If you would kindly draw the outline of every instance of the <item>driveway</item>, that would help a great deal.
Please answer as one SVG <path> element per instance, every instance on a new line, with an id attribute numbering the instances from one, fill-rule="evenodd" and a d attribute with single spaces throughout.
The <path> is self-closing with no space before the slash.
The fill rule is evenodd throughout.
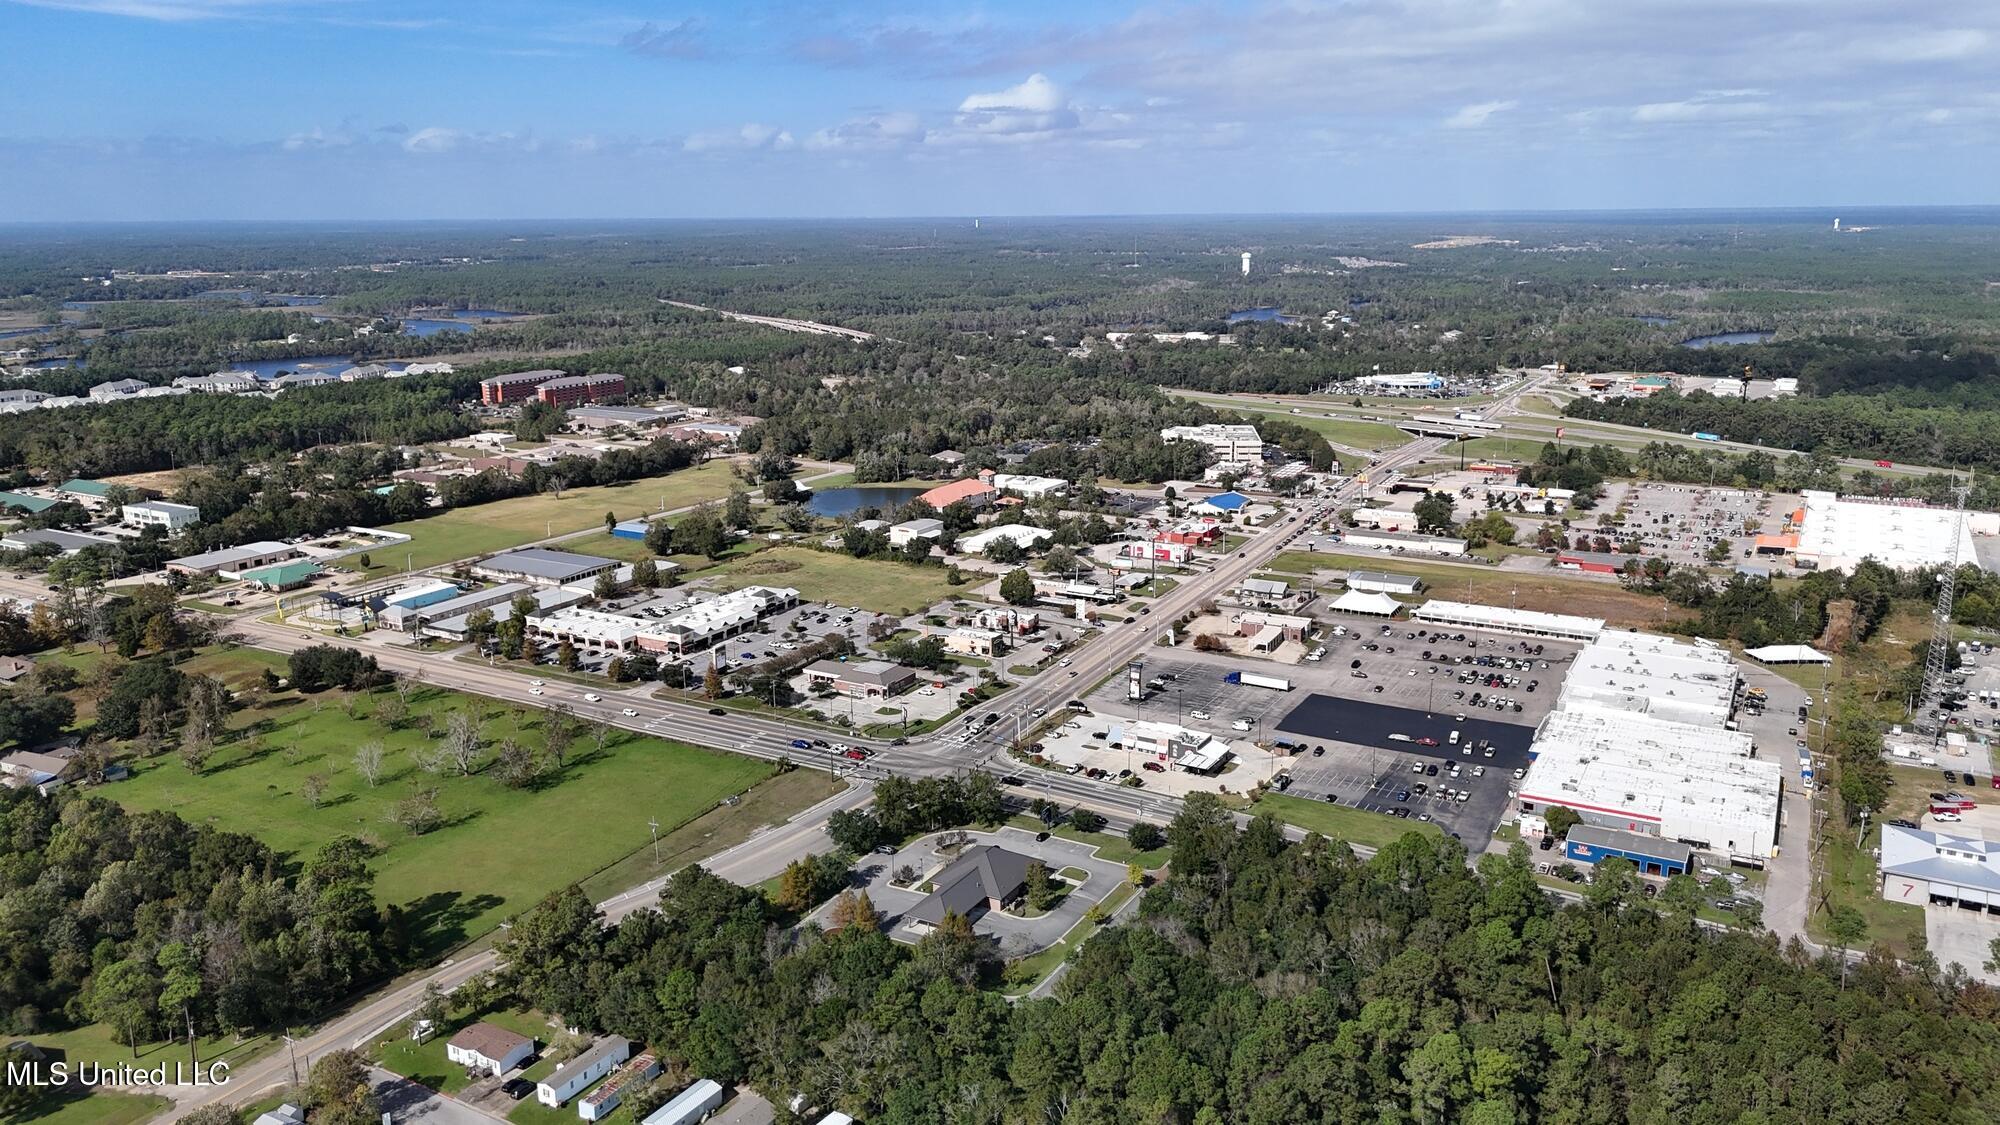
<path id="1" fill-rule="evenodd" d="M 1957 963 L 1972 977 L 1990 984 L 2000 984 L 2000 977 L 1985 971 L 1982 967 L 1992 954 L 1989 943 L 2000 935 L 2000 919 L 1980 911 L 1932 904 L 1925 907 L 1927 947 L 1942 967 Z"/>
<path id="2" fill-rule="evenodd" d="M 370 1067 L 374 1090 L 382 1109 L 396 1125 L 407 1122 L 425 1125 L 489 1125 L 504 1118 L 493 1116 L 378 1067 Z"/>

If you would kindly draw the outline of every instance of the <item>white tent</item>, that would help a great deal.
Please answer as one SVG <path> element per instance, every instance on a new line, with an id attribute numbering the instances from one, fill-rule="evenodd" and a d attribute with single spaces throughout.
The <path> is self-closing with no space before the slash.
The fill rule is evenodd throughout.
<path id="1" fill-rule="evenodd" d="M 1336 611 L 1375 616 L 1393 616 L 1402 608 L 1401 603 L 1385 594 L 1355 590 L 1348 590 L 1333 602 L 1330 608 Z"/>
<path id="2" fill-rule="evenodd" d="M 1762 664 L 1832 664 L 1832 658 L 1806 645 L 1776 645 L 1744 650 L 1746 655 Z"/>

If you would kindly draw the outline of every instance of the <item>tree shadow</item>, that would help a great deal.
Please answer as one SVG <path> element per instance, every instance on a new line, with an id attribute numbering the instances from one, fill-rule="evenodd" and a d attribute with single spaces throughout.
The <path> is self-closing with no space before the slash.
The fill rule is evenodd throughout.
<path id="1" fill-rule="evenodd" d="M 404 903 L 403 909 L 413 932 L 422 935 L 420 941 L 426 952 L 435 953 L 458 946 L 469 937 L 467 930 L 472 920 L 505 903 L 499 896 L 486 893 L 469 896 L 456 890 L 434 892 Z"/>

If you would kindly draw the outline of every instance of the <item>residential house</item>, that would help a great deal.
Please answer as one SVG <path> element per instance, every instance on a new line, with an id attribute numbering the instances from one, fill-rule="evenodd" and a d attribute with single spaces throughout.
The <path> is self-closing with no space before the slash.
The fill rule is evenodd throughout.
<path id="1" fill-rule="evenodd" d="M 598 1040 L 583 1052 L 564 1062 L 537 1085 L 537 1098 L 540 1103 L 551 1108 L 559 1107 L 625 1061 L 631 1054 L 631 1042 L 622 1036 L 610 1035 Z"/>
<path id="2" fill-rule="evenodd" d="M 534 1040 L 497 1025 L 482 1021 L 463 1028 L 448 1040 L 446 1050 L 448 1061 L 471 1070 L 481 1070 L 498 1077 L 516 1067 L 534 1051 Z"/>

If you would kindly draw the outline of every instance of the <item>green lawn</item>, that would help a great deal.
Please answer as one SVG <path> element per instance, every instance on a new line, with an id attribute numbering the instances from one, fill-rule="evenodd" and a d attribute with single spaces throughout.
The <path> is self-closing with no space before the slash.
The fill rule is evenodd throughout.
<path id="1" fill-rule="evenodd" d="M 103 1064 L 131 1063 L 147 1066 L 188 1062 L 188 1051 L 184 1041 L 142 1044 L 137 1050 L 115 1041 L 111 1027 L 103 1024 L 91 1024 L 73 1030 L 25 1036 L 28 1041 L 73 1064 L 92 1062 Z M 205 1062 L 224 1059 L 238 1066 L 270 1050 L 276 1041 L 268 1035 L 255 1035 L 239 1040 L 230 1034 L 202 1039 L 198 1045 L 200 1059 Z"/>
<path id="2" fill-rule="evenodd" d="M 1105 832 L 1091 833 L 1082 832 L 1066 824 L 1051 831 L 1051 835 L 1096 847 L 1098 857 L 1108 862 L 1123 864 L 1139 863 L 1149 869 L 1157 868 L 1167 860 L 1167 850 L 1157 849 L 1151 852 L 1142 852 L 1132 846 L 1124 837 Z M 1011 817 L 1007 824 L 1031 832 L 1043 831 L 1042 822 L 1031 816 L 1023 814 Z"/>
<path id="3" fill-rule="evenodd" d="M 103 1091 L 86 1093 L 66 1090 L 55 1095 L 41 1099 L 12 1116 L 0 1117 L 0 1121 L 26 1123 L 33 1122 L 37 1125 L 126 1125 L 147 1120 L 169 1107 L 168 1099 L 149 1095 L 143 1096 Z"/>
<path id="4" fill-rule="evenodd" d="M 1309 429 L 1334 442 L 1368 449 L 1380 447 L 1385 450 L 1401 446 L 1413 440 L 1411 435 L 1391 425 L 1341 418 L 1320 417 L 1323 412 L 1302 408 L 1300 413 L 1291 413 L 1291 408 L 1250 400 L 1196 393 L 1188 396 L 1212 408 L 1280 417 Z"/>
<path id="5" fill-rule="evenodd" d="M 464 1068 L 447 1060 L 446 1049 L 447 1041 L 462 1028 L 476 1022 L 489 1022 L 534 1039 L 538 1048 L 545 1046 L 552 1031 L 545 1020 L 526 1012 L 512 1010 L 459 1017 L 450 1020 L 426 1041 L 419 1043 L 410 1037 L 408 1023 L 399 1023 L 374 1041 L 369 1052 L 382 1067 L 431 1089 L 450 1094 L 462 1089 L 470 1083 Z"/>
<path id="6" fill-rule="evenodd" d="M 1007 966 L 1003 988 L 1006 995 L 1019 998 L 1031 991 L 1100 928 L 1100 924 L 1087 917 L 1074 925 L 1056 944 Z M 1122 882 L 1109 893 L 1101 904 L 1107 918 L 1140 890 L 1128 882 Z"/>
<path id="7" fill-rule="evenodd" d="M 752 558 L 728 562 L 692 577 L 717 580 L 710 584 L 728 591 L 755 584 L 798 588 L 802 600 L 857 606 L 882 613 L 908 615 L 954 595 L 960 589 L 949 585 L 944 568 L 866 559 L 798 546 L 778 546 L 759 552 Z"/>
<path id="8" fill-rule="evenodd" d="M 1256 802 L 1253 812 L 1270 813 L 1283 822 L 1353 844 L 1381 847 L 1411 832 L 1436 833 L 1440 831 L 1437 825 L 1401 819 L 1353 808 L 1268 792 Z"/>
<path id="9" fill-rule="evenodd" d="M 190 774 L 172 755 L 134 763 L 134 777 L 102 791 L 131 808 L 171 809 L 188 820 L 249 833 L 299 861 L 336 836 L 354 835 L 376 846 L 376 893 L 382 901 L 404 907 L 431 954 L 479 934 L 569 882 L 582 880 L 649 844 L 649 818 L 670 829 L 706 812 L 725 796 L 744 793 L 770 775 L 769 765 L 617 730 L 600 753 L 588 737 L 578 739 L 562 772 L 535 788 L 509 788 L 489 765 L 501 740 L 511 737 L 532 750 L 542 746 L 541 718 L 531 711 L 439 689 L 419 688 L 411 693 L 412 715 L 429 715 L 440 738 L 450 712 L 469 708 L 489 745 L 472 776 L 432 776 L 417 767 L 408 751 L 433 743 L 413 722 L 393 731 L 370 717 L 389 689 L 354 700 L 355 717 L 347 715 L 347 693 L 329 692 L 307 699 L 290 690 L 265 696 L 256 673 L 279 658 L 250 649 L 203 655 L 192 667 L 222 674 L 243 694 L 231 725 L 243 734 L 219 748 L 201 775 Z M 392 808 L 418 787 L 435 787 L 445 826 L 419 837 L 388 821 Z M 385 766 L 378 785 L 370 787 L 355 768 L 355 748 L 373 740 L 385 744 Z M 317 808 L 301 794 L 307 776 L 324 774 L 327 789 Z"/>
<path id="10" fill-rule="evenodd" d="M 387 530 L 412 536 L 411 542 L 371 552 L 372 573 L 428 568 L 455 560 L 488 554 L 555 535 L 578 532 L 601 524 L 606 511 L 624 519 L 724 497 L 737 482 L 727 461 L 716 461 L 667 475 L 614 485 L 567 489 L 559 500 L 553 493 L 497 501 L 392 525 Z M 361 569 L 357 555 L 338 563 L 348 569 Z"/>

